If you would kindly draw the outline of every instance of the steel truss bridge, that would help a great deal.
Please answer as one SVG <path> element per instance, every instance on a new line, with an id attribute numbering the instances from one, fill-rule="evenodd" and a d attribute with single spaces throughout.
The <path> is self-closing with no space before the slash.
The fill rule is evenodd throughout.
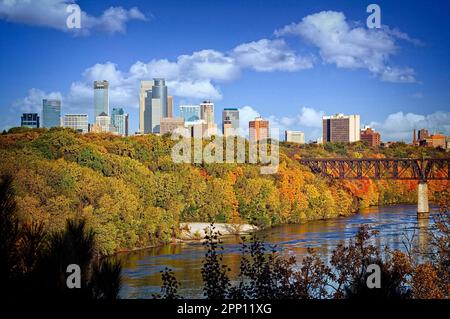
<path id="1" fill-rule="evenodd" d="M 425 183 L 430 180 L 450 180 L 450 158 L 441 159 L 429 158 L 424 158 L 420 159 L 414 158 L 351 158 L 347 159 L 341 158 L 314 158 L 310 159 L 301 159 L 300 163 L 309 167 L 313 173 L 338 179 L 358 180 L 361 179 L 379 179 L 402 180 L 416 180 L 422 183 Z"/>
<path id="2" fill-rule="evenodd" d="M 354 180 L 371 179 L 410 180 L 415 180 L 419 182 L 417 193 L 418 199 L 417 206 L 418 218 L 428 218 L 429 209 L 428 198 L 428 190 L 427 181 L 434 180 L 450 180 L 450 158 L 441 158 L 443 159 L 429 158 L 416 159 L 410 158 L 351 158 L 347 159 L 341 158 L 314 158 L 310 159 L 301 159 L 300 163 L 309 167 L 313 173 L 337 179 Z"/>

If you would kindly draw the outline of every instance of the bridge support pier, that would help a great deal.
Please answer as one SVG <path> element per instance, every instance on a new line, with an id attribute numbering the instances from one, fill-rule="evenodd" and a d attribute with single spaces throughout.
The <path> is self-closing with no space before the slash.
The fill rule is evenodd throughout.
<path id="1" fill-rule="evenodd" d="M 417 189 L 418 197 L 418 201 L 417 208 L 418 218 L 428 218 L 429 209 L 428 196 L 428 187 L 427 182 L 421 181 L 418 185 L 418 191 Z"/>

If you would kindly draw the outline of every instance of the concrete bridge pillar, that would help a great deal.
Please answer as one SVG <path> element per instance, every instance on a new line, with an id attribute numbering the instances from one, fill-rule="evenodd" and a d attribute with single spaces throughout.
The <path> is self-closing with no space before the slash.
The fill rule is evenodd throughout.
<path id="1" fill-rule="evenodd" d="M 428 196 L 428 186 L 426 182 L 421 181 L 418 185 L 418 192 L 417 190 L 418 196 L 418 204 L 417 209 L 419 219 L 420 218 L 428 218 L 429 209 Z"/>

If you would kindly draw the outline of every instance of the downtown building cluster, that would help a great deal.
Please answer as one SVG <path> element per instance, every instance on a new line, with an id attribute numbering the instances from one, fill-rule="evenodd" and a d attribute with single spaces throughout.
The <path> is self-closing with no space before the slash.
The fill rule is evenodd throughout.
<path id="1" fill-rule="evenodd" d="M 160 78 L 156 78 L 150 81 L 141 81 L 139 97 L 139 130 L 138 134 L 158 134 L 160 135 L 169 134 L 179 129 L 187 129 L 190 135 L 197 138 L 202 137 L 209 137 L 217 135 L 222 135 L 225 137 L 240 135 L 240 121 L 238 108 L 224 108 L 222 111 L 222 126 L 219 128 L 215 121 L 215 106 L 213 102 L 209 100 L 205 100 L 198 104 L 181 104 L 179 107 L 179 116 L 174 116 L 173 105 L 173 98 L 169 93 L 165 80 Z M 269 121 L 258 118 L 249 122 L 250 131 L 254 133 L 249 136 L 249 140 L 260 140 L 269 137 Z"/>
<path id="2" fill-rule="evenodd" d="M 113 107 L 110 112 L 109 99 L 109 83 L 105 80 L 100 81 L 94 81 L 93 86 L 93 99 L 94 121 L 90 124 L 88 114 L 69 113 L 62 115 L 62 102 L 58 99 L 42 99 L 42 117 L 37 113 L 23 113 L 21 119 L 21 126 L 25 127 L 36 128 L 42 127 L 46 128 L 59 127 L 71 128 L 80 133 L 96 132 L 95 133 L 105 132 L 128 137 L 129 117 L 121 107 Z"/>
<path id="3" fill-rule="evenodd" d="M 164 78 L 156 78 L 152 80 L 144 80 L 140 82 L 139 99 L 139 130 L 135 134 L 155 134 L 160 135 L 169 134 L 179 129 L 186 129 L 192 137 L 208 137 L 219 135 L 226 137 L 241 135 L 239 108 L 223 108 L 222 113 L 222 122 L 220 128 L 215 122 L 215 104 L 209 100 L 204 100 L 198 104 L 179 104 L 179 115 L 175 116 L 173 107 L 174 101 Z M 61 100 L 55 99 L 42 99 L 42 117 L 37 113 L 23 113 L 21 120 L 21 126 L 33 128 L 43 127 L 48 128 L 61 126 L 73 129 L 80 133 L 96 133 L 105 132 L 123 136 L 129 136 L 129 115 L 120 107 L 114 107 L 110 111 L 109 98 L 109 82 L 105 80 L 99 80 L 93 82 L 93 101 L 94 121 L 90 123 L 87 114 L 66 114 L 61 117 Z M 309 143 L 351 143 L 361 141 L 370 146 L 389 146 L 392 142 L 382 143 L 380 133 L 369 127 L 361 129 L 360 114 L 346 115 L 339 113 L 334 115 L 322 117 L 322 137 Z M 425 128 L 418 131 L 418 135 L 414 129 L 412 145 L 449 149 L 450 144 L 448 138 L 442 134 L 429 134 Z M 258 141 L 270 138 L 270 126 L 269 121 L 260 117 L 248 121 L 249 141 Z M 303 131 L 286 130 L 283 135 L 286 142 L 301 144 L 305 144 L 305 135 Z"/>

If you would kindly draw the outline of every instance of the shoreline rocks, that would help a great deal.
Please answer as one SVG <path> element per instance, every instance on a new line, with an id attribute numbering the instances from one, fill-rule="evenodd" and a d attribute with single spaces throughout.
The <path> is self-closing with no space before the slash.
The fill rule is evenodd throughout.
<path id="1" fill-rule="evenodd" d="M 178 237 L 182 240 L 203 240 L 206 234 L 206 230 L 207 230 L 211 227 L 211 223 L 191 222 L 184 223 L 180 223 L 181 235 Z M 241 235 L 250 233 L 259 230 L 259 228 L 253 225 L 247 224 L 238 224 L 218 223 L 214 223 L 215 230 L 219 232 L 221 236 L 230 235 Z"/>

